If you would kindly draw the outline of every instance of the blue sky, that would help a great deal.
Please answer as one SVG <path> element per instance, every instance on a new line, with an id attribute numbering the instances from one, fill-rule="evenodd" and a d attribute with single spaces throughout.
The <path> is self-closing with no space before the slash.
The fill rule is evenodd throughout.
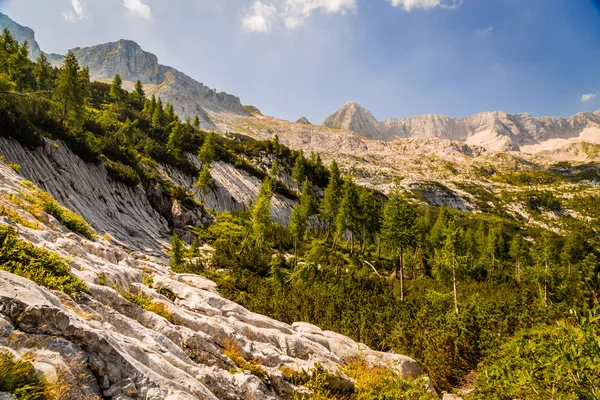
<path id="1" fill-rule="evenodd" d="M 528 112 L 534 115 L 568 116 L 578 112 L 600 109 L 600 0 L 225 0 L 0 0 L 0 10 L 19 23 L 33 28 L 42 49 L 47 52 L 65 53 L 68 48 L 97 44 L 122 38 L 135 40 L 146 50 L 156 54 L 162 64 L 173 66 L 207 85 L 239 96 L 243 103 L 257 106 L 266 114 L 292 120 L 304 115 L 316 124 L 347 101 L 353 100 L 370 109 L 378 119 L 434 113 L 458 117 L 484 111 Z"/>

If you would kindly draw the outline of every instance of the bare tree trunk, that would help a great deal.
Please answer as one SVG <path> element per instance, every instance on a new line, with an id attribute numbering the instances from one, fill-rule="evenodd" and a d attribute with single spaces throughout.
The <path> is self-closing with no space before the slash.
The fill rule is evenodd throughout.
<path id="1" fill-rule="evenodd" d="M 351 231 L 350 233 L 351 247 L 351 249 L 350 254 L 353 255 L 354 253 L 354 235 Z"/>
<path id="2" fill-rule="evenodd" d="M 453 291 L 454 303 L 455 311 L 456 315 L 459 315 L 459 311 L 457 295 L 456 273 L 454 255 L 453 258 L 452 263 L 453 287 Z"/>
<path id="3" fill-rule="evenodd" d="M 546 259 L 545 263 L 545 267 L 544 286 L 544 303 L 546 308 L 548 305 L 547 287 L 548 283 L 548 277 L 547 279 L 548 271 L 548 262 Z"/>
<path id="4" fill-rule="evenodd" d="M 401 246 L 400 251 L 399 261 L 400 265 L 400 275 L 401 295 L 401 301 L 405 300 L 404 299 L 404 270 L 403 253 L 403 249 Z"/>
<path id="5" fill-rule="evenodd" d="M 515 265 L 516 267 L 515 274 L 515 278 L 516 282 L 520 282 L 520 261 L 517 260 Z"/>
<path id="6" fill-rule="evenodd" d="M 381 276 L 374 266 L 369 262 L 365 260 L 364 263 L 370 267 L 375 273 L 376 275 L 381 277 Z"/>

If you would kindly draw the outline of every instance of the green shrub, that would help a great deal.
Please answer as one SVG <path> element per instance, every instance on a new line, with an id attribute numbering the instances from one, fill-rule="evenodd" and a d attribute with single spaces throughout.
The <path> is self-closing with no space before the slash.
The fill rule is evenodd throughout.
<path id="1" fill-rule="evenodd" d="M 24 277 L 50 289 L 62 291 L 72 297 L 76 297 L 80 292 L 91 293 L 83 281 L 73 275 L 70 270 L 68 263 L 57 255 L 45 249 L 36 247 L 30 243 L 18 239 L 16 232 L 13 228 L 5 225 L 0 225 L 0 268 L 8 272 Z"/>
<path id="2" fill-rule="evenodd" d="M 152 312 L 166 319 L 171 323 L 175 323 L 173 319 L 173 315 L 167 308 L 163 303 L 153 301 L 151 297 L 140 294 L 142 293 L 136 294 L 129 292 L 121 292 L 120 294 L 127 300 L 136 305 L 142 308 L 147 311 Z"/>
<path id="3" fill-rule="evenodd" d="M 140 183 L 140 179 L 137 173 L 133 168 L 118 161 L 112 161 L 106 158 L 105 164 L 108 174 L 116 180 L 121 182 L 129 186 L 134 187 Z"/>
<path id="4" fill-rule="evenodd" d="M 534 328 L 523 332 L 493 352 L 481 363 L 476 394 L 472 397 L 477 399 L 506 400 L 518 398 L 589 399 L 600 399 L 600 315 L 591 311 L 574 322 L 560 321 L 554 326 Z"/>

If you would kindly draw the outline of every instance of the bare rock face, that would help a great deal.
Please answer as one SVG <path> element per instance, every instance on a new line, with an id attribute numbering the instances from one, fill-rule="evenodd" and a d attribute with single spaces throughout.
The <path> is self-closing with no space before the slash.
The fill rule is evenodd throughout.
<path id="1" fill-rule="evenodd" d="M 299 124 L 312 125 L 309 120 L 305 117 L 304 116 L 302 117 L 295 122 Z"/>
<path id="2" fill-rule="evenodd" d="M 29 57 L 34 61 L 41 53 L 40 47 L 35 39 L 35 35 L 34 31 L 30 28 L 22 26 L 18 24 L 8 17 L 7 15 L 0 13 L 0 30 L 8 29 L 14 38 L 20 43 L 27 41 L 29 45 Z"/>
<path id="3" fill-rule="evenodd" d="M 120 41 L 82 48 L 76 48 L 72 50 L 79 61 L 80 65 L 89 67 L 91 80 L 110 80 L 118 73 L 123 80 L 125 87 L 131 87 L 133 82 L 141 80 L 148 95 L 156 95 L 166 102 L 173 104 L 175 111 L 182 118 L 199 116 L 203 129 L 214 129 L 215 127 L 210 118 L 210 113 L 231 113 L 246 116 L 250 115 L 242 106 L 238 97 L 211 89 L 173 68 L 159 64 L 156 55 L 144 51 L 137 43 L 129 40 L 118 40 Z"/>
<path id="4" fill-rule="evenodd" d="M 166 399 L 249 400 L 294 398 L 294 393 L 311 394 L 308 389 L 295 386 L 285 378 L 280 368 L 309 371 L 318 363 L 333 374 L 339 371 L 345 357 L 361 356 L 371 365 L 389 368 L 406 377 L 417 377 L 421 372 L 415 360 L 396 354 L 377 352 L 344 336 L 304 323 L 286 324 L 252 312 L 220 296 L 214 283 L 203 277 L 173 273 L 166 265 L 164 253 L 158 257 L 131 250 L 100 237 L 92 241 L 70 232 L 48 216 L 34 230 L 18 224 L 6 217 L 0 217 L 0 224 L 12 225 L 23 240 L 67 258 L 73 274 L 85 281 L 91 292 L 75 301 L 61 292 L 50 291 L 29 280 L 0 270 L 0 347 L 18 355 L 28 354 L 37 370 L 48 378 L 63 376 L 71 382 L 69 398 L 84 399 L 102 398 L 159 400 Z M 0 205 L 11 209 L 29 221 L 37 221 L 32 215 L 5 199 L 19 192 L 29 193 L 34 189 L 4 163 L 0 163 Z M 234 345 L 243 359 L 256 361 L 265 375 L 254 375 L 237 367 L 226 351 Z M 123 297 L 121 293 L 130 293 L 147 298 L 164 311 L 159 314 L 143 309 Z M 341 388 L 353 388 L 354 381 L 340 372 L 333 383 Z"/>
<path id="5" fill-rule="evenodd" d="M 127 40 L 119 40 L 118 42 L 108 43 L 89 47 L 72 49 L 80 65 L 89 67 L 91 78 L 106 78 L 111 79 L 118 73 L 124 81 L 135 81 L 139 80 L 144 83 L 160 84 L 164 79 L 164 70 L 161 69 L 158 63 L 158 59 L 155 55 L 143 51 L 137 43 Z"/>
<path id="6" fill-rule="evenodd" d="M 325 120 L 323 126 L 346 129 L 357 133 L 367 138 L 388 141 L 406 138 L 441 138 L 484 147 L 491 151 L 519 151 L 521 146 L 541 144 L 554 139 L 579 139 L 586 131 L 600 124 L 600 112 L 590 113 L 581 113 L 569 118 L 559 118 L 545 117 L 535 118 L 528 114 L 509 114 L 502 112 L 486 112 L 462 118 L 454 118 L 431 114 L 401 119 L 394 118 L 378 122 L 369 111 L 353 102 L 349 102 Z M 600 142 L 600 130 L 594 137 Z"/>
<path id="7" fill-rule="evenodd" d="M 370 111 L 353 102 L 348 102 L 341 108 L 323 121 L 322 125 L 327 127 L 352 131 L 360 134 L 365 137 L 376 140 L 385 139 L 385 140 L 389 139 L 379 128 L 379 123 Z"/>

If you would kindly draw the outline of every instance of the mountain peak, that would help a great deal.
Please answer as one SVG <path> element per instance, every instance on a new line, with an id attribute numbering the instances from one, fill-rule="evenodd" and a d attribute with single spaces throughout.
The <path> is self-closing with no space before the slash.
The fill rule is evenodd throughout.
<path id="1" fill-rule="evenodd" d="M 29 45 L 29 57 L 34 61 L 41 53 L 40 47 L 35 39 L 35 32 L 31 28 L 23 26 L 17 23 L 10 18 L 6 14 L 0 13 L 0 30 L 8 29 L 12 36 L 20 43 L 27 41 Z"/>
<path id="2" fill-rule="evenodd" d="M 352 101 L 349 101 L 333 114 L 325 119 L 322 124 L 322 126 L 333 128 L 349 130 L 371 139 L 384 139 L 384 135 L 378 128 L 379 123 L 370 111 L 356 103 Z"/>
<path id="3" fill-rule="evenodd" d="M 296 121 L 296 123 L 308 125 L 312 125 L 308 119 L 306 117 L 302 116 L 301 118 Z"/>

